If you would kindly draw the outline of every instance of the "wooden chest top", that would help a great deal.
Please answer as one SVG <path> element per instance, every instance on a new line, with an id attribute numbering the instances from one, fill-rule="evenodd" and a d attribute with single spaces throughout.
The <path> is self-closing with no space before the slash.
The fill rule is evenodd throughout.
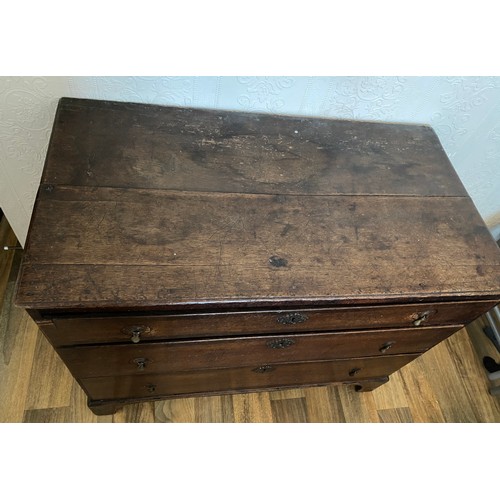
<path id="1" fill-rule="evenodd" d="M 500 297 L 500 252 L 446 156 L 433 129 L 426 126 L 346 121 L 192 109 L 62 98 L 59 105 L 30 229 L 17 292 L 17 304 L 28 309 L 86 311 L 195 309 L 411 302 Z"/>

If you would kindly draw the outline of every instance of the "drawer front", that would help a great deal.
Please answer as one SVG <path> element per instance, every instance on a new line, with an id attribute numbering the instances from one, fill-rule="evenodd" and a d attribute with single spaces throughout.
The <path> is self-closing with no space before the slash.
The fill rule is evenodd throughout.
<path id="1" fill-rule="evenodd" d="M 342 360 L 268 365 L 260 365 L 249 367 L 174 373 L 112 377 L 97 377 L 78 380 L 91 399 L 96 400 L 178 396 L 183 395 L 199 395 L 215 392 L 234 392 L 244 390 L 277 388 L 295 386 L 326 384 L 336 382 L 349 382 L 386 376 L 397 370 L 417 357 L 413 355 L 398 355 L 373 358 L 354 358 Z"/>
<path id="2" fill-rule="evenodd" d="M 459 329 L 458 325 L 449 327 L 433 328 L 384 330 L 310 334 L 294 334 L 287 336 L 259 336 L 247 338 L 236 338 L 220 340 L 178 341 L 132 345 L 116 345 L 60 348 L 58 352 L 76 378 L 202 370 L 233 367 L 319 360 L 327 360 L 388 354 L 415 353 L 424 351 L 446 338 Z"/>
<path id="3" fill-rule="evenodd" d="M 311 332 L 394 327 L 421 327 L 435 325 L 466 324 L 494 306 L 494 301 L 479 301 L 477 302 L 459 302 L 357 307 L 345 307 L 322 309 L 299 309 L 291 311 L 272 311 L 217 313 L 174 315 L 149 315 L 118 317 L 56 318 L 39 324 L 54 346 L 63 346 L 98 343 L 123 342 L 139 343 L 147 340 L 151 340 L 249 335 L 268 333 Z"/>

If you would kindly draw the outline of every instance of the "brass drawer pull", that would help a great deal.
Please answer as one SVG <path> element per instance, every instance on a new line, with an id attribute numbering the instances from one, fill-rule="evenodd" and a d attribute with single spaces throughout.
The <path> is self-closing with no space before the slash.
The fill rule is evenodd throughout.
<path id="1" fill-rule="evenodd" d="M 264 373 L 269 372 L 275 370 L 275 368 L 269 365 L 264 365 L 253 369 L 252 371 L 256 373 Z"/>
<path id="2" fill-rule="evenodd" d="M 383 343 L 379 350 L 382 353 L 384 353 L 390 349 L 395 343 L 394 341 L 391 341 Z"/>
<path id="3" fill-rule="evenodd" d="M 295 341 L 289 338 L 284 338 L 286 339 L 280 339 L 269 341 L 267 342 L 267 346 L 273 349 L 282 349 L 287 348 L 295 344 Z"/>
<path id="4" fill-rule="evenodd" d="M 134 360 L 133 358 L 133 363 L 137 365 L 138 371 L 142 371 L 146 368 L 146 364 L 149 360 L 145 358 L 135 358 Z"/>
<path id="5" fill-rule="evenodd" d="M 289 313 L 278 316 L 277 321 L 279 323 L 283 325 L 290 325 L 299 324 L 304 322 L 308 320 L 308 316 L 304 314 L 298 313 L 294 312 L 296 313 Z"/>
<path id="6" fill-rule="evenodd" d="M 420 312 L 413 314 L 412 313 L 411 320 L 412 318 L 414 326 L 419 326 L 423 323 L 428 320 L 430 315 L 436 311 L 423 311 L 425 312 Z"/>
<path id="7" fill-rule="evenodd" d="M 360 372 L 361 370 L 361 368 L 354 368 L 349 371 L 349 376 L 354 376 Z"/>
<path id="8" fill-rule="evenodd" d="M 141 339 L 140 338 L 141 334 L 142 335 L 150 332 L 151 330 L 148 326 L 144 325 L 131 325 L 133 326 L 124 327 L 121 331 L 127 335 L 130 335 L 130 338 L 131 342 L 135 343 L 139 343 Z"/>

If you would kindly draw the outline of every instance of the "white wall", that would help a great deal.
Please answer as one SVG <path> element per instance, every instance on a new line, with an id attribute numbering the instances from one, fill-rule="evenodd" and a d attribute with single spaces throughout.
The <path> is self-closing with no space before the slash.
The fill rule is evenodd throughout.
<path id="1" fill-rule="evenodd" d="M 424 123 L 433 125 L 445 149 L 481 214 L 490 227 L 500 225 L 500 77 L 0 77 L 0 204 L 20 242 L 24 244 L 45 155 L 58 98 L 64 96 L 201 107 L 359 119 Z"/>

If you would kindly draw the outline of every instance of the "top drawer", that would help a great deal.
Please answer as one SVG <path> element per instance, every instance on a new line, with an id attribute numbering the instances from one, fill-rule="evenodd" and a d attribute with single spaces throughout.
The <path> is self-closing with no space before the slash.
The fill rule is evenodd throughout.
<path id="1" fill-rule="evenodd" d="M 139 342 L 151 340 L 182 338 L 217 337 L 289 332 L 312 332 L 389 327 L 414 327 L 434 325 L 466 324 L 493 307 L 496 301 L 478 301 L 377 306 L 287 310 L 189 314 L 117 316 L 109 317 L 56 317 L 38 324 L 55 347 L 71 345 L 118 342 Z"/>

